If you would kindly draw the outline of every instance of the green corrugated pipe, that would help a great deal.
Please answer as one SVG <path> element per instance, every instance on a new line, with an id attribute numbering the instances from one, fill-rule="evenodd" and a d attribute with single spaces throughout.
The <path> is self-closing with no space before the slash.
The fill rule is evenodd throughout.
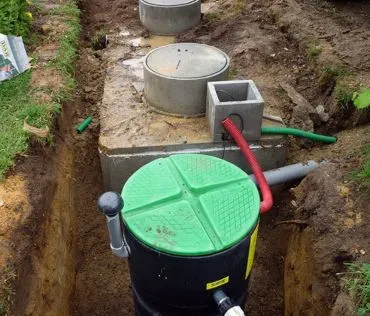
<path id="1" fill-rule="evenodd" d="M 326 143 L 335 143 L 337 140 L 337 138 L 332 136 L 327 136 L 301 130 L 293 128 L 277 127 L 262 127 L 261 131 L 263 135 L 264 134 L 277 134 L 282 135 L 280 134 L 296 136 L 309 139 L 313 141 L 318 141 Z"/>
<path id="2" fill-rule="evenodd" d="M 80 134 L 92 123 L 92 117 L 89 117 L 87 118 L 80 124 L 76 127 L 76 131 Z"/>

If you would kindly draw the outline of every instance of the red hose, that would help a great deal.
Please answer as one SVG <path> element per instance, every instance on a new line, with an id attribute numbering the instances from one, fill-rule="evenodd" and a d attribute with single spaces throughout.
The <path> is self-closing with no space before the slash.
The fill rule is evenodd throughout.
<path id="1" fill-rule="evenodd" d="M 271 209 L 273 205 L 273 199 L 271 191 L 269 186 L 266 180 L 262 170 L 256 158 L 249 145 L 241 133 L 231 119 L 227 118 L 221 122 L 222 124 L 232 137 L 240 148 L 243 154 L 248 161 L 252 170 L 252 171 L 255 176 L 261 192 L 262 196 L 262 201 L 260 205 L 260 211 L 262 215 Z"/>

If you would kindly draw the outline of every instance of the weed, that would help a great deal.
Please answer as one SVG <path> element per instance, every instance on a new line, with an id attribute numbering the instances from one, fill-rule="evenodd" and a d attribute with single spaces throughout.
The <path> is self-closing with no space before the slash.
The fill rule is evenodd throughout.
<path id="1" fill-rule="evenodd" d="M 208 20 L 212 22 L 212 21 L 216 21 L 220 20 L 220 14 L 217 12 L 211 12 L 206 15 L 206 16 Z"/>
<path id="2" fill-rule="evenodd" d="M 276 90 L 276 94 L 281 97 L 283 97 L 285 94 L 286 96 L 286 94 L 285 90 L 281 87 L 279 86 Z"/>
<path id="3" fill-rule="evenodd" d="M 232 13 L 237 14 L 243 11 L 246 7 L 246 1 L 244 0 L 236 0 L 232 10 Z"/>
<path id="4" fill-rule="evenodd" d="M 95 50 L 99 50 L 103 49 L 107 47 L 107 38 L 106 31 L 104 30 L 100 30 L 94 34 L 91 39 L 91 45 Z"/>
<path id="5" fill-rule="evenodd" d="M 323 68 L 323 72 L 329 75 L 330 77 L 337 78 L 343 77 L 346 73 L 346 70 L 341 67 L 333 66 L 324 66 Z"/>
<path id="6" fill-rule="evenodd" d="M 7 312 L 6 309 L 5 303 L 2 303 L 0 300 L 0 315 L 6 315 Z"/>
<path id="7" fill-rule="evenodd" d="M 353 98 L 352 99 L 356 108 L 360 110 L 363 109 L 370 107 L 370 89 L 369 89 L 364 88 L 359 91 L 357 91 L 353 94 Z"/>
<path id="8" fill-rule="evenodd" d="M 319 56 L 322 52 L 322 47 L 318 45 L 311 45 L 308 49 L 308 58 L 311 60 L 313 60 Z"/>
<path id="9" fill-rule="evenodd" d="M 348 273 L 343 280 L 345 288 L 354 300 L 357 308 L 357 316 L 365 316 L 370 314 L 370 264 L 366 263 L 362 263 L 360 264 L 348 264 Z"/>
<path id="10" fill-rule="evenodd" d="M 357 181 L 358 184 L 362 187 L 362 186 L 367 187 L 370 185 L 370 145 L 366 145 L 363 150 L 362 157 L 362 165 L 359 170 L 355 171 L 351 173 L 352 178 Z"/>
<path id="11" fill-rule="evenodd" d="M 343 109 L 347 109 L 351 106 L 353 105 L 353 100 L 352 102 L 354 91 L 355 93 L 355 89 L 346 85 L 342 84 L 337 84 L 334 91 L 335 97 L 337 101 L 339 106 Z"/>
<path id="12" fill-rule="evenodd" d="M 228 73 L 228 79 L 230 80 L 234 79 L 234 78 L 237 74 L 237 69 L 238 68 L 234 67 L 231 66 Z"/>
<path id="13" fill-rule="evenodd" d="M 10 315 L 10 309 L 12 304 L 14 293 L 14 288 L 13 284 L 16 277 L 16 274 L 14 269 L 7 265 L 1 273 L 0 279 L 2 286 L 0 292 L 0 315 L 2 316 L 6 316 Z"/>
<path id="14" fill-rule="evenodd" d="M 339 66 L 331 65 L 327 65 L 322 68 L 322 71 L 319 80 L 319 87 L 323 89 L 326 89 L 331 86 L 335 86 L 335 84 L 338 79 L 343 77 L 347 72 L 343 67 Z"/>

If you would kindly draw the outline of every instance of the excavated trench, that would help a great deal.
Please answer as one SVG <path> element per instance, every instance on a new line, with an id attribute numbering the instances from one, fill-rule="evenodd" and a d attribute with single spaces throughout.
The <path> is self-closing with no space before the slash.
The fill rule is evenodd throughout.
<path id="1" fill-rule="evenodd" d="M 59 134 L 56 154 L 52 164 L 53 174 L 56 184 L 50 203 L 50 212 L 43 225 L 40 242 L 43 246 L 34 253 L 35 270 L 31 273 L 25 267 L 20 276 L 28 281 L 19 290 L 24 300 L 17 305 L 16 315 L 134 315 L 127 262 L 114 257 L 109 248 L 105 219 L 96 209 L 96 199 L 103 190 L 101 170 L 97 148 L 99 131 L 98 114 L 98 107 L 103 94 L 106 64 L 102 53 L 91 48 L 90 38 L 98 30 L 115 27 L 112 21 L 120 14 L 120 19 L 132 25 L 136 25 L 136 1 L 131 0 L 124 3 L 102 4 L 100 0 L 80 1 L 82 13 L 83 33 L 81 40 L 80 58 L 77 67 L 77 78 L 78 86 L 73 102 L 66 105 L 59 123 Z M 254 268 L 251 278 L 249 294 L 246 309 L 249 316 L 266 315 L 298 315 L 297 311 L 305 311 L 304 315 L 312 315 L 313 305 L 310 278 L 312 274 L 311 249 L 310 245 L 312 233 L 305 225 L 290 222 L 292 197 L 288 187 L 284 187 L 275 194 L 275 208 L 262 218 L 261 223 Z M 75 133 L 74 126 L 87 116 L 94 116 L 94 122 L 87 131 L 79 135 Z M 329 310 L 321 313 L 328 316 Z"/>

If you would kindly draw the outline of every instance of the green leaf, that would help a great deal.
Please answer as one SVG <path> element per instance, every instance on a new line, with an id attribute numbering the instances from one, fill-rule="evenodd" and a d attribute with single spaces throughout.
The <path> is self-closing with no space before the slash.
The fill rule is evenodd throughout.
<path id="1" fill-rule="evenodd" d="M 353 95 L 353 102 L 357 109 L 364 109 L 370 106 L 370 89 L 367 89 Z"/>

